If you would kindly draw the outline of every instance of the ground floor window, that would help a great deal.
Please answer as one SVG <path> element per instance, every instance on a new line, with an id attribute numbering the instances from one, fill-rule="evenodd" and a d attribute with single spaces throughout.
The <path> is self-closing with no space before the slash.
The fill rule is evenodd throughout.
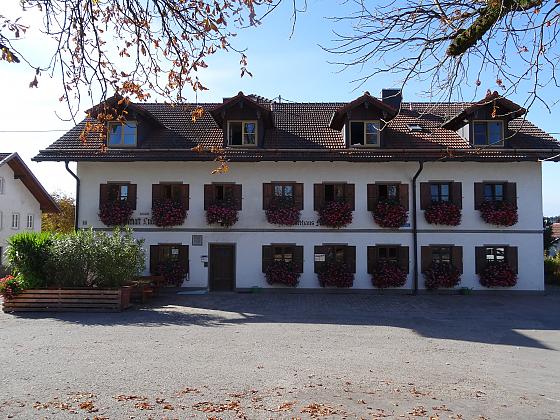
<path id="1" fill-rule="evenodd" d="M 174 286 L 180 286 L 185 279 L 189 271 L 189 267 L 188 246 L 180 244 L 159 244 L 150 246 L 150 272 L 154 275 L 160 275 L 164 277 L 169 285 Z"/>

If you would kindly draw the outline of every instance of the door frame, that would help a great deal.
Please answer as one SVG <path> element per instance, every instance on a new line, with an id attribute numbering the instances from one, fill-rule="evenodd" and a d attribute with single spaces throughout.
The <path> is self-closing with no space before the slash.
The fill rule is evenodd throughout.
<path id="1" fill-rule="evenodd" d="M 236 267 L 237 263 L 236 259 L 237 253 L 237 243 L 233 242 L 208 242 L 208 277 L 207 281 L 208 285 L 208 291 L 213 292 L 211 283 L 212 275 L 212 259 L 211 261 L 212 254 L 211 249 L 215 246 L 221 246 L 225 245 L 233 247 L 233 286 L 232 291 L 237 291 L 236 274 Z"/>

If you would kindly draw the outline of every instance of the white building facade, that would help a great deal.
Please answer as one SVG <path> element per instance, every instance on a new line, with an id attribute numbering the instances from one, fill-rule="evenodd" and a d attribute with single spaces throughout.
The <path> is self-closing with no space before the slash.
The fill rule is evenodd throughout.
<path id="1" fill-rule="evenodd" d="M 473 105 L 455 104 L 450 119 L 420 105 L 378 100 L 367 94 L 348 104 L 273 104 L 240 94 L 220 104 L 207 104 L 203 120 L 186 128 L 173 128 L 179 119 L 190 120 L 190 114 L 156 113 L 156 105 L 128 109 L 137 119 L 126 129 L 109 131 L 105 153 L 75 142 L 80 125 L 35 159 L 78 161 L 79 199 L 78 228 L 112 229 L 100 220 L 100 210 L 109 198 L 128 202 L 133 210 L 127 222 L 146 243 L 146 274 L 155 273 L 163 258 L 181 259 L 187 274 L 177 286 L 215 290 L 286 289 L 286 285 L 270 284 L 265 274 L 271 261 L 290 260 L 301 274 L 296 289 L 320 289 L 319 273 L 330 259 L 341 259 L 354 278 L 345 290 L 378 290 L 373 280 L 377 264 L 386 260 L 396 264 L 407 275 L 403 285 L 393 289 L 408 292 L 427 289 L 424 273 L 435 263 L 449 261 L 460 273 L 460 279 L 451 289 L 490 290 L 480 282 L 480 273 L 490 261 L 503 260 L 516 273 L 516 283 L 497 290 L 536 291 L 544 290 L 542 236 L 541 158 L 558 153 L 556 141 L 532 125 L 509 136 L 509 130 L 515 130 L 520 114 L 511 102 L 497 96 Z M 154 224 L 153 207 L 162 190 L 176 192 L 188 210 L 185 220 L 172 226 L 159 227 Z M 287 193 L 301 213 L 295 225 L 272 224 L 266 219 L 271 195 Z M 207 211 L 217 196 L 231 190 L 239 219 L 229 228 L 207 222 Z M 383 227 L 373 219 L 377 203 L 394 189 L 392 198 L 408 213 L 400 227 Z M 351 207 L 352 222 L 336 229 L 319 223 L 318 209 L 338 197 Z M 489 197 L 517 208 L 517 221 L 509 226 L 487 223 L 481 216 L 481 206 Z M 424 213 L 434 202 L 452 202 L 461 212 L 459 225 L 429 224 Z M 483 139 L 481 127 L 468 126 L 483 120 L 481 114 L 489 106 L 498 108 L 505 116 L 497 127 L 485 125 L 488 144 L 484 148 L 465 137 Z M 190 150 L 197 145 L 212 147 L 211 139 L 224 142 L 218 155 L 228 160 L 229 171 L 212 174 L 220 163 L 214 161 L 216 154 Z M 524 144 L 536 138 L 530 148 Z"/>
<path id="2" fill-rule="evenodd" d="M 32 231 L 41 231 L 41 216 L 43 211 L 52 212 L 58 211 L 56 204 L 34 176 L 17 153 L 0 153 L 0 268 L 4 262 L 4 253 L 6 249 L 8 238 L 19 232 Z"/>

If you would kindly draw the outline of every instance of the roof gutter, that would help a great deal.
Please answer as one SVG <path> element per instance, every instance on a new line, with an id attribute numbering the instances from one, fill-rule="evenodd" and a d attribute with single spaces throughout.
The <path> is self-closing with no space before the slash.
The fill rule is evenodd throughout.
<path id="1" fill-rule="evenodd" d="M 424 162 L 419 160 L 419 167 L 412 180 L 412 223 L 413 245 L 413 258 L 414 262 L 413 277 L 413 294 L 418 295 L 419 283 L 418 256 L 418 240 L 417 217 L 417 179 L 422 171 L 424 167 Z"/>
<path id="2" fill-rule="evenodd" d="M 65 167 L 67 171 L 76 181 L 76 200 L 74 220 L 74 226 L 76 232 L 78 229 L 79 214 L 80 202 L 80 180 L 76 173 L 73 172 L 69 167 L 69 161 L 65 161 Z"/>

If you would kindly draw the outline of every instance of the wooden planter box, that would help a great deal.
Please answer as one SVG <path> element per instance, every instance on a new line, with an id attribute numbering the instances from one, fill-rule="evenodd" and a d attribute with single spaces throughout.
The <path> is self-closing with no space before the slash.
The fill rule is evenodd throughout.
<path id="1" fill-rule="evenodd" d="M 96 289 L 88 288 L 66 289 L 32 289 L 26 290 L 12 298 L 4 300 L 3 309 L 4 312 L 37 311 L 63 311 L 86 312 L 119 312 L 130 307 L 131 288 L 126 286 L 118 289 Z"/>

